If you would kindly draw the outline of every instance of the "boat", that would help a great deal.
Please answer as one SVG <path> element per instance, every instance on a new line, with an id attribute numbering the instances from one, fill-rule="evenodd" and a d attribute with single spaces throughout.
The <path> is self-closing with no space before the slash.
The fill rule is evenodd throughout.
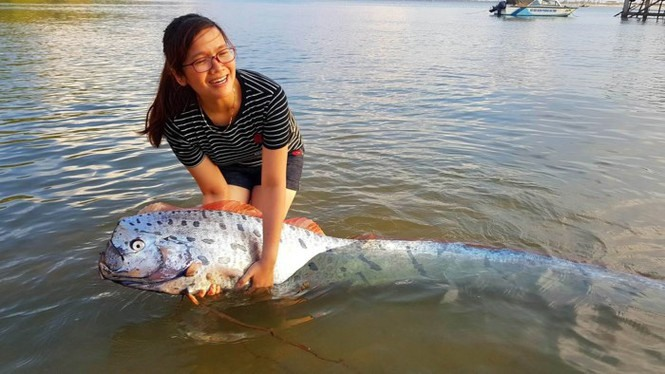
<path id="1" fill-rule="evenodd" d="M 566 17 L 573 13 L 578 7 L 565 6 L 563 5 L 557 0 L 534 0 L 527 4 L 518 2 L 510 1 L 507 2 L 502 0 L 496 5 L 491 8 L 490 11 L 498 16 L 529 17 Z"/>

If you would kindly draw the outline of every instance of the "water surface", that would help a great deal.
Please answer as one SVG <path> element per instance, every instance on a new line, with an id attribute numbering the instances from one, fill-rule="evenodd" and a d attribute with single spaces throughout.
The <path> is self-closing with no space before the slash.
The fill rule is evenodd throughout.
<path id="1" fill-rule="evenodd" d="M 301 192 L 296 199 L 290 216 L 307 216 L 317 221 L 329 235 L 344 237 L 370 232 L 389 238 L 471 242 L 517 249 L 600 265 L 613 272 L 665 279 L 665 183 L 664 76 L 656 70 L 665 62 L 663 22 L 620 21 L 615 8 L 583 8 L 567 19 L 512 20 L 488 16 L 489 3 L 358 1 L 225 1 L 203 2 L 129 1 L 115 4 L 100 2 L 0 3 L 0 211 L 5 215 L 0 231 L 1 371 L 231 371 L 328 372 L 361 371 L 427 372 L 445 370 L 480 371 L 659 372 L 665 363 L 665 311 L 625 313 L 614 301 L 591 309 L 572 304 L 565 311 L 535 302 L 518 302 L 507 293 L 468 287 L 452 302 L 432 283 L 350 290 L 335 286 L 308 294 L 306 302 L 292 307 L 275 300 L 220 300 L 198 309 L 174 297 L 143 293 L 98 280 L 96 259 L 118 219 L 155 200 L 194 206 L 200 199 L 195 183 L 167 148 L 153 149 L 135 132 L 141 129 L 162 65 L 160 41 L 163 29 L 174 16 L 198 11 L 219 21 L 239 49 L 238 66 L 263 72 L 284 86 L 305 138 L 307 153 Z M 209 310 L 224 310 L 248 323 L 277 328 L 280 333 L 346 365 L 330 363 L 260 333 L 229 324 Z M 312 322 L 284 329 L 284 321 L 314 315 Z"/>

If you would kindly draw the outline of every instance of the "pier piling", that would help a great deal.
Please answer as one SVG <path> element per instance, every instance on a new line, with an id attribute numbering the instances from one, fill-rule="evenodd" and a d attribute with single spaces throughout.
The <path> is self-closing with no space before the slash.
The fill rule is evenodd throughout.
<path id="1" fill-rule="evenodd" d="M 665 0 L 624 0 L 624 5 L 622 11 L 614 16 L 616 16 L 620 14 L 622 19 L 627 19 L 631 17 L 641 17 L 643 21 L 646 21 L 648 17 L 655 17 L 657 21 L 661 18 L 665 19 Z"/>

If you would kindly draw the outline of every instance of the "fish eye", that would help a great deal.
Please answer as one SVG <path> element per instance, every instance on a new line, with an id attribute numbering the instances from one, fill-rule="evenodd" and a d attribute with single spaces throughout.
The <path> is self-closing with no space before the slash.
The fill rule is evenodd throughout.
<path id="1" fill-rule="evenodd" d="M 130 242 L 130 248 L 135 251 L 139 251 L 143 249 L 145 247 L 145 243 L 140 239 L 135 239 Z"/>

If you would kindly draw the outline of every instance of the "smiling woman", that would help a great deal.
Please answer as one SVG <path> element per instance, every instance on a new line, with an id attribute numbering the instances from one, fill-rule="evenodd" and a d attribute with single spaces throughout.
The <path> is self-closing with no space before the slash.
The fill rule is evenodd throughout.
<path id="1" fill-rule="evenodd" d="M 236 49 L 219 25 L 207 18 L 196 14 L 189 14 L 174 19 L 164 32 L 163 45 L 165 61 L 157 94 L 149 110 L 144 131 L 153 146 L 158 147 L 163 137 L 167 139 L 175 155 L 187 169 L 201 190 L 204 204 L 225 200 L 234 200 L 254 205 L 264 212 L 262 257 L 238 280 L 238 286 L 243 286 L 251 281 L 252 288 L 270 287 L 273 283 L 273 271 L 277 257 L 283 221 L 298 190 L 303 164 L 303 143 L 299 128 L 289 107 L 286 95 L 280 85 L 264 75 L 251 71 L 236 68 Z M 219 293 L 218 285 L 212 285 L 207 294 Z"/>

